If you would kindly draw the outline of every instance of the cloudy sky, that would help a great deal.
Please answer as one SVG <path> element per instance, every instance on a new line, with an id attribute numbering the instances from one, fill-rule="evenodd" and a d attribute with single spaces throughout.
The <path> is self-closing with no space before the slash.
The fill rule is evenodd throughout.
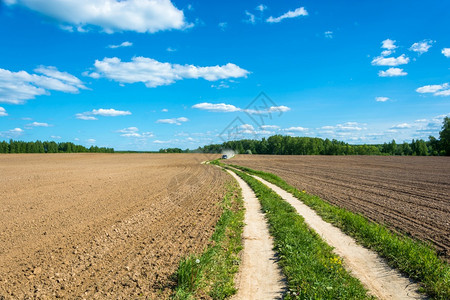
<path id="1" fill-rule="evenodd" d="M 427 2 L 411 0 L 385 1 L 235 1 L 141 0 L 2 0 L 0 7 L 0 139 L 71 141 L 78 144 L 113 147 L 117 150 L 156 150 L 167 147 L 195 148 L 202 145 L 240 138 L 259 138 L 276 134 L 333 138 L 356 144 L 367 143 L 380 143 L 394 139 L 401 142 L 438 134 L 444 116 L 450 115 L 450 1 L 432 0 Z"/>

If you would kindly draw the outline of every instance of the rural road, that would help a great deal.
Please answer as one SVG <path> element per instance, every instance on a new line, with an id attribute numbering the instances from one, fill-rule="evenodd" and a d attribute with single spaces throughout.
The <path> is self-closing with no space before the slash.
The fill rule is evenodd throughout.
<path id="1" fill-rule="evenodd" d="M 242 260 L 239 273 L 236 282 L 237 294 L 231 299 L 281 299 L 285 289 L 285 281 L 280 268 L 276 262 L 275 252 L 273 250 L 273 242 L 259 202 L 251 188 L 239 177 L 234 172 L 227 170 L 237 181 L 241 187 L 246 211 L 244 220 L 245 224 L 243 232 L 243 243 Z"/>
<path id="2" fill-rule="evenodd" d="M 354 240 L 332 225 L 324 221 L 315 212 L 292 195 L 279 187 L 264 180 L 256 176 L 252 176 L 267 186 L 279 195 L 296 209 L 297 213 L 304 217 L 306 223 L 324 239 L 329 245 L 333 247 L 336 254 L 343 258 L 346 268 L 350 270 L 353 275 L 360 280 L 371 293 L 380 299 L 425 299 L 425 297 L 417 292 L 419 285 L 412 283 L 409 279 L 387 265 L 382 258 L 374 252 L 359 245 Z"/>

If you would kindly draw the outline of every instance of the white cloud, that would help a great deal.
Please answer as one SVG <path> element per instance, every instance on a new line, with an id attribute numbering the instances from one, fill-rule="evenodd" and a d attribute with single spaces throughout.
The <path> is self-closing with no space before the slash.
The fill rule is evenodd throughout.
<path id="1" fill-rule="evenodd" d="M 164 112 L 168 112 L 168 109 L 163 109 L 160 111 Z"/>
<path id="2" fill-rule="evenodd" d="M 78 93 L 80 89 L 87 89 L 81 81 L 76 77 L 66 72 L 60 72 L 54 67 L 50 67 L 41 66 L 34 70 L 35 72 L 44 75 L 30 74 L 25 71 L 13 72 L 4 69 L 0 69 L 0 102 L 3 102 L 13 104 L 23 104 L 27 100 L 33 99 L 37 96 L 42 95 L 48 95 L 50 90 L 71 93 Z"/>
<path id="3" fill-rule="evenodd" d="M 252 24 L 256 24 L 254 23 L 256 22 L 255 15 L 247 11 L 245 11 L 245 15 L 249 18 L 244 21 Z"/>
<path id="4" fill-rule="evenodd" d="M 389 98 L 387 97 L 377 97 L 374 99 L 378 102 L 385 102 L 389 100 Z"/>
<path id="5" fill-rule="evenodd" d="M 255 9 L 261 12 L 262 12 L 267 9 L 267 6 L 263 4 L 259 4 Z"/>
<path id="6" fill-rule="evenodd" d="M 0 107 L 0 117 L 8 116 L 8 114 L 4 108 L 2 107 Z"/>
<path id="7" fill-rule="evenodd" d="M 143 82 L 148 88 L 172 84 L 176 81 L 184 79 L 195 79 L 202 78 L 208 81 L 216 81 L 222 79 L 243 77 L 247 77 L 249 72 L 234 64 L 230 63 L 221 66 L 217 65 L 216 66 L 200 67 L 192 65 L 183 65 L 167 63 L 162 63 L 151 58 L 139 57 L 134 57 L 131 62 L 122 62 L 119 58 L 105 58 L 101 61 L 97 60 L 94 64 L 96 71 L 86 75 L 95 78 L 104 77 L 122 83 L 130 83 Z"/>
<path id="8" fill-rule="evenodd" d="M 286 13 L 280 16 L 275 18 L 271 16 L 266 20 L 266 22 L 271 23 L 278 23 L 282 21 L 283 19 L 299 17 L 300 16 L 307 16 L 308 14 L 304 7 L 299 7 L 301 8 L 298 8 L 293 11 L 289 11 Z"/>
<path id="9" fill-rule="evenodd" d="M 388 56 L 392 54 L 393 52 L 390 50 L 385 50 L 381 52 L 381 55 L 384 56 Z"/>
<path id="10" fill-rule="evenodd" d="M 211 103 L 200 103 L 192 106 L 192 108 L 196 108 L 198 109 L 211 111 L 216 112 L 232 112 L 241 111 L 241 109 L 233 105 L 222 103 L 215 104 Z"/>
<path id="11" fill-rule="evenodd" d="M 220 22 L 218 25 L 219 28 L 223 31 L 225 31 L 226 27 L 227 29 L 228 23 L 226 22 Z"/>
<path id="12" fill-rule="evenodd" d="M 419 55 L 427 52 L 432 46 L 432 44 L 436 41 L 428 40 L 422 40 L 424 41 L 414 43 L 409 49 L 411 51 L 413 51 L 419 53 Z"/>
<path id="13" fill-rule="evenodd" d="M 435 85 L 428 85 L 420 87 L 416 89 L 416 92 L 421 93 L 433 93 L 434 96 L 450 96 L 450 87 L 449 83 L 443 83 L 445 84 Z"/>
<path id="14" fill-rule="evenodd" d="M 395 44 L 396 41 L 395 40 L 387 39 L 383 41 L 382 40 L 382 44 L 381 48 L 389 50 L 393 50 L 397 48 L 397 46 Z"/>
<path id="15" fill-rule="evenodd" d="M 121 133 L 120 136 L 133 138 L 137 138 L 144 139 L 154 137 L 154 134 L 151 132 L 139 132 L 139 129 L 136 127 L 129 127 L 116 131 L 119 133 Z"/>
<path id="16" fill-rule="evenodd" d="M 118 45 L 109 45 L 108 48 L 116 49 L 117 48 L 126 47 L 130 47 L 134 44 L 133 43 L 126 41 Z"/>
<path id="17" fill-rule="evenodd" d="M 322 130 L 326 130 L 330 133 L 334 132 L 335 131 L 339 132 L 354 131 L 360 131 L 364 128 L 362 128 L 362 124 L 360 124 L 356 122 L 347 122 L 342 124 L 338 124 L 335 126 L 325 126 L 321 127 Z"/>
<path id="18" fill-rule="evenodd" d="M 390 129 L 408 129 L 412 127 L 410 124 L 406 123 L 402 123 L 391 127 Z"/>
<path id="19" fill-rule="evenodd" d="M 279 126 L 275 125 L 262 125 L 261 128 L 265 130 L 275 130 L 280 128 Z"/>
<path id="20" fill-rule="evenodd" d="M 441 52 L 444 56 L 449 57 L 450 57 L 450 48 L 443 48 Z"/>
<path id="21" fill-rule="evenodd" d="M 16 128 L 6 131 L 0 131 L 0 137 L 9 138 L 16 138 L 21 135 L 23 134 L 24 130 L 20 128 Z"/>
<path id="22" fill-rule="evenodd" d="M 294 131 L 301 132 L 308 131 L 308 128 L 300 127 L 290 127 L 283 130 L 288 131 Z"/>
<path id="23" fill-rule="evenodd" d="M 50 138 L 55 139 L 60 139 L 63 137 L 59 136 L 55 136 L 54 135 L 50 136 Z"/>
<path id="24" fill-rule="evenodd" d="M 142 33 L 152 33 L 163 30 L 180 29 L 191 27 L 193 25 L 186 23 L 183 11 L 176 8 L 170 0 L 128 0 L 126 1 L 114 0 L 15 0 L 10 0 L 5 3 L 8 5 L 18 4 L 40 13 L 46 16 L 62 22 L 61 26 L 72 31 L 76 29 L 81 32 L 87 31 L 88 26 L 94 26 L 102 28 L 105 32 L 109 33 L 125 31 L 134 31 Z"/>
<path id="25" fill-rule="evenodd" d="M 178 118 L 164 119 L 160 119 L 156 121 L 156 123 L 171 124 L 180 125 L 184 122 L 188 122 L 189 120 L 189 119 L 184 117 L 180 117 Z"/>
<path id="26" fill-rule="evenodd" d="M 129 111 L 124 111 L 116 110 L 111 108 L 109 109 L 105 109 L 102 108 L 98 109 L 93 109 L 92 111 L 75 114 L 77 119 L 86 120 L 97 120 L 96 116 L 114 117 L 119 116 L 124 116 L 133 114 Z"/>
<path id="27" fill-rule="evenodd" d="M 286 106 L 274 106 L 270 107 L 268 111 L 271 112 L 286 112 L 290 110 L 290 108 Z"/>
<path id="28" fill-rule="evenodd" d="M 177 50 L 175 48 L 169 47 L 165 50 L 168 52 L 176 52 Z"/>
<path id="29" fill-rule="evenodd" d="M 27 124 L 26 127 L 48 127 L 53 126 L 47 123 L 33 122 L 34 123 Z"/>
<path id="30" fill-rule="evenodd" d="M 450 96 L 450 89 L 446 89 L 448 90 L 446 90 L 439 91 L 433 94 L 436 96 Z"/>
<path id="31" fill-rule="evenodd" d="M 404 64 L 408 64 L 410 59 L 403 54 L 402 55 L 396 58 L 394 57 L 387 57 L 379 56 L 374 58 L 371 63 L 373 64 L 371 65 L 382 66 L 396 66 Z"/>
<path id="32" fill-rule="evenodd" d="M 91 138 L 92 139 L 87 139 L 86 142 L 90 144 L 92 144 L 96 143 L 96 140 Z"/>
<path id="33" fill-rule="evenodd" d="M 251 114 L 266 114 L 274 112 L 286 112 L 290 110 L 290 108 L 286 106 L 272 106 L 261 110 L 247 109 L 243 109 L 230 104 L 221 103 L 217 104 L 210 103 L 204 102 L 205 103 L 201 103 L 193 105 L 192 108 L 193 108 L 215 112 L 245 112 Z"/>
<path id="34" fill-rule="evenodd" d="M 381 77 L 390 77 L 405 76 L 409 73 L 405 72 L 404 72 L 402 68 L 394 68 L 392 67 L 386 70 L 387 71 L 382 71 L 382 70 L 378 72 L 378 76 Z"/>
<path id="35" fill-rule="evenodd" d="M 331 31 L 326 31 L 325 33 L 324 31 L 324 36 L 327 38 L 332 39 L 333 37 L 333 32 Z"/>

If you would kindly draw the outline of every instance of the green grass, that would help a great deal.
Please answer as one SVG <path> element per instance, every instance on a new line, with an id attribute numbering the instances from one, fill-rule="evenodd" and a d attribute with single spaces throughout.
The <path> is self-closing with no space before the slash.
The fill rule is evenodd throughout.
<path id="1" fill-rule="evenodd" d="M 370 221 L 362 216 L 330 204 L 318 197 L 298 190 L 288 184 L 276 175 L 239 166 L 230 165 L 250 174 L 256 175 L 272 183 L 289 192 L 316 211 L 322 218 L 338 227 L 344 232 L 357 240 L 361 244 L 378 252 L 381 256 L 385 257 L 389 264 L 403 272 L 413 279 L 421 282 L 424 291 L 429 296 L 436 299 L 450 299 L 450 269 L 449 264 L 439 258 L 436 252 L 431 246 L 427 244 L 404 235 L 392 232 L 384 226 Z"/>
<path id="2" fill-rule="evenodd" d="M 233 170 L 244 180 L 248 183 L 258 197 L 270 226 L 270 232 L 274 239 L 275 249 L 279 256 L 279 263 L 287 279 L 288 291 L 284 299 L 373 299 L 367 295 L 367 291 L 357 279 L 353 277 L 345 270 L 339 257 L 332 252 L 332 248 L 323 241 L 320 236 L 308 227 L 301 216 L 296 213 L 295 209 L 269 188 L 252 177 L 242 172 Z"/>
<path id="3" fill-rule="evenodd" d="M 176 273 L 178 283 L 173 298 L 176 299 L 195 299 L 209 297 L 216 299 L 225 299 L 237 292 L 234 286 L 234 276 L 238 272 L 240 263 L 239 254 L 242 248 L 242 237 L 244 214 L 243 202 L 240 190 L 237 183 L 233 182 L 228 188 L 228 191 L 222 202 L 223 212 L 216 225 L 216 229 L 211 238 L 212 243 L 200 256 L 192 255 L 182 260 Z"/>

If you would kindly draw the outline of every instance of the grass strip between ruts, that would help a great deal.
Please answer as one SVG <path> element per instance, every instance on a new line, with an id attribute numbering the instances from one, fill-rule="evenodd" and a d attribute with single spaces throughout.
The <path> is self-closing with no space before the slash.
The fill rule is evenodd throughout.
<path id="1" fill-rule="evenodd" d="M 448 263 L 439 258 L 436 252 L 432 247 L 425 243 L 414 239 L 402 234 L 396 233 L 391 231 L 384 226 L 369 220 L 361 215 L 353 213 L 345 209 L 332 205 L 318 197 L 299 190 L 291 186 L 278 176 L 266 172 L 253 170 L 249 168 L 230 164 L 230 165 L 247 173 L 258 176 L 270 182 L 291 193 L 297 198 L 316 211 L 322 218 L 338 227 L 344 232 L 354 238 L 363 245 L 374 250 L 384 257 L 391 266 L 396 268 L 408 275 L 412 279 L 416 280 L 421 283 L 423 291 L 429 296 L 436 299 L 450 299 L 450 267 Z"/>
<path id="2" fill-rule="evenodd" d="M 201 255 L 192 255 L 181 260 L 176 274 L 178 283 L 172 299 L 193 299 L 204 298 L 223 299 L 227 298 L 235 293 L 234 278 L 239 269 L 239 265 L 240 261 L 239 254 L 242 248 L 242 235 L 244 224 L 244 212 L 243 201 L 240 189 L 235 181 L 228 186 L 228 190 L 221 204 L 223 208 L 222 214 L 216 225 L 216 229 L 211 238 L 211 244 Z"/>
<path id="3" fill-rule="evenodd" d="M 283 299 L 372 299 L 373 297 L 368 295 L 366 290 L 359 280 L 351 276 L 342 265 L 341 259 L 332 252 L 332 247 L 325 243 L 320 236 L 309 228 L 304 221 L 304 218 L 297 214 L 294 208 L 273 191 L 257 180 L 245 173 L 233 170 L 237 174 L 250 185 L 258 198 L 269 224 L 270 232 L 274 239 L 275 249 L 279 257 L 279 263 L 287 279 L 288 291 Z"/>

